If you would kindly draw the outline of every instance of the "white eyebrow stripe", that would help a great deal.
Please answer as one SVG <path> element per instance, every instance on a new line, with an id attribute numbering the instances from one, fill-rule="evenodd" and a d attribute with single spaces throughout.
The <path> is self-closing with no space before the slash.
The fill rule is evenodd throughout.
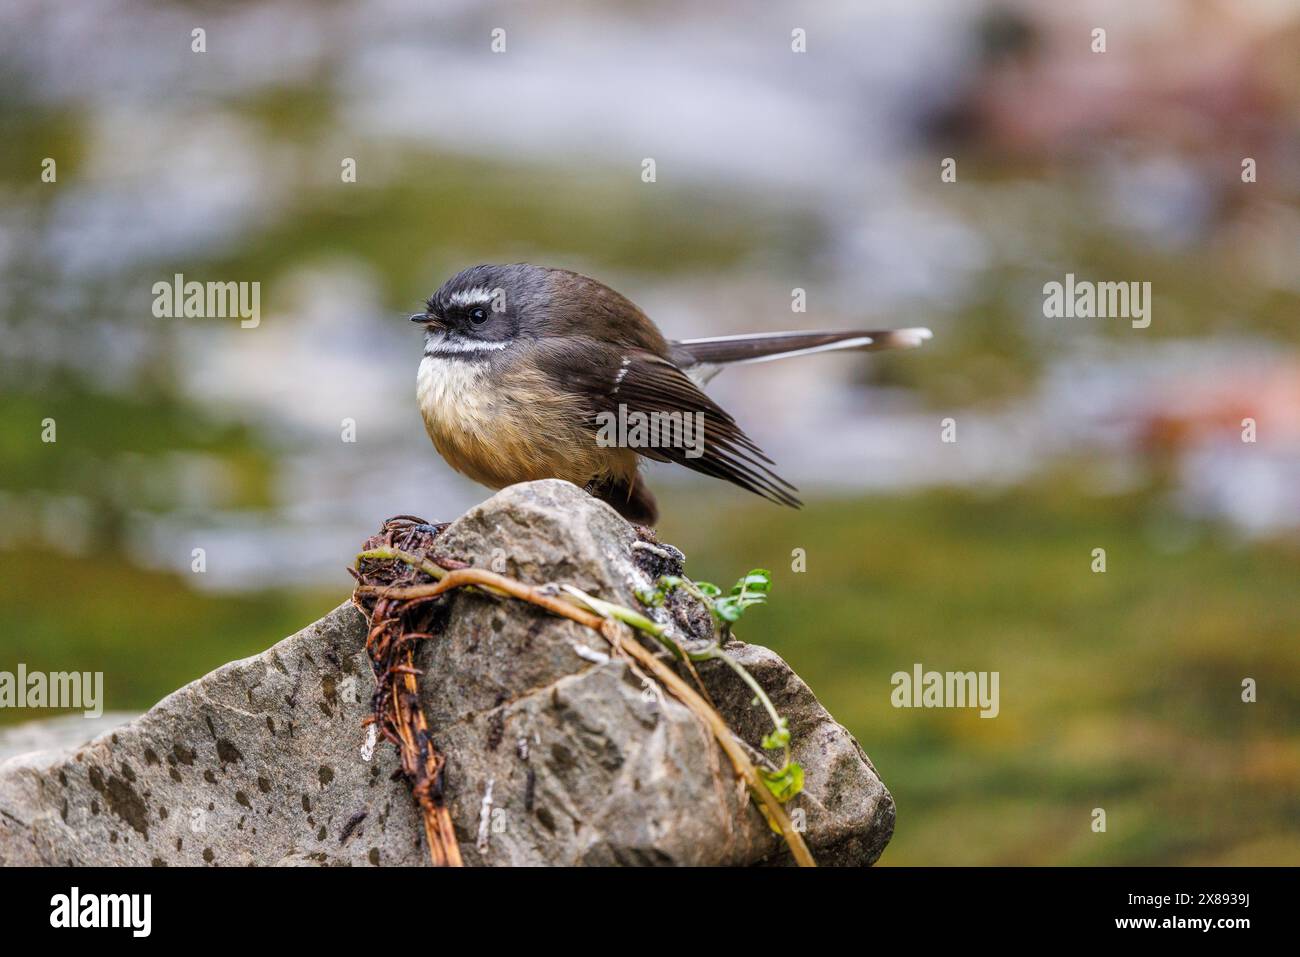
<path id="1" fill-rule="evenodd" d="M 470 289 L 453 292 L 448 298 L 452 305 L 462 306 L 481 304 L 491 301 L 494 297 L 494 291 L 483 286 L 477 286 Z"/>

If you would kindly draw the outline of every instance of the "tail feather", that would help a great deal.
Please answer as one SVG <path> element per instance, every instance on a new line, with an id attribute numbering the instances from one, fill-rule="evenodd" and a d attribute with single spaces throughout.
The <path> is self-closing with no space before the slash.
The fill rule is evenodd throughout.
<path id="1" fill-rule="evenodd" d="M 933 336 L 929 329 L 919 327 L 894 330 L 824 332 L 776 332 L 682 340 L 672 344 L 674 360 L 684 369 L 698 366 L 758 362 L 835 350 L 874 351 L 917 347 Z"/>

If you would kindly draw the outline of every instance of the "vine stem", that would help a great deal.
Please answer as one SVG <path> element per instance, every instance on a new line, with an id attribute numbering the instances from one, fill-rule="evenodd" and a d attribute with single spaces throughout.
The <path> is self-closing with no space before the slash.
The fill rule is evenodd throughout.
<path id="1" fill-rule="evenodd" d="M 755 697 L 766 708 L 775 730 L 780 731 L 783 726 L 782 720 L 774 705 L 765 691 L 748 671 L 733 657 L 716 644 L 692 654 L 693 660 L 709 660 L 714 659 L 723 661 L 745 682 L 754 693 Z M 790 750 L 787 742 L 784 747 L 785 762 L 789 764 Z"/>
<path id="2" fill-rule="evenodd" d="M 434 584 L 406 586 L 358 586 L 357 593 L 398 600 L 432 599 L 456 588 L 471 588 L 499 597 L 509 597 L 533 603 L 560 617 L 568 618 L 598 632 L 617 650 L 630 656 L 653 675 L 708 727 L 770 823 L 782 835 L 799 867 L 817 866 L 802 836 L 794 827 L 783 805 L 766 785 L 746 752 L 716 709 L 667 664 L 638 641 L 624 641 L 619 627 L 626 626 L 649 634 L 671 649 L 681 650 L 668 637 L 666 628 L 632 609 L 599 599 L 571 586 L 533 586 L 485 569 L 470 568 L 450 570 L 419 556 L 384 545 L 358 554 L 358 569 L 363 560 L 399 560 L 435 578 Z M 733 658 L 720 653 L 742 676 L 776 715 L 765 693 Z"/>
<path id="3" fill-rule="evenodd" d="M 688 664 L 694 661 L 720 660 L 726 663 L 749 687 L 768 713 L 775 730 L 780 730 L 782 726 L 781 718 L 773 703 L 765 691 L 745 668 L 715 642 L 704 648 L 691 651 L 682 648 L 669 634 L 669 628 L 629 608 L 589 596 L 572 586 L 562 585 L 564 590 L 607 617 L 615 618 L 656 638 L 669 650 Z M 702 600 L 708 601 L 704 594 L 693 587 L 688 590 Z M 788 744 L 784 750 L 785 760 L 789 760 Z"/>

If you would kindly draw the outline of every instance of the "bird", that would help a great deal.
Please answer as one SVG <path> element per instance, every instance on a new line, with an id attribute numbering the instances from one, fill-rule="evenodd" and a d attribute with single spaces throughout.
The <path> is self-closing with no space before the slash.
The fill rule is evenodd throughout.
<path id="1" fill-rule="evenodd" d="M 516 263 L 474 265 L 451 276 L 409 320 L 424 327 L 424 348 L 417 375 L 417 400 L 426 430 L 439 454 L 458 472 L 492 489 L 539 479 L 564 479 L 584 489 L 636 525 L 651 527 L 658 521 L 658 506 L 638 467 L 642 459 L 672 462 L 731 483 L 783 506 L 800 507 L 796 488 L 774 471 L 775 464 L 746 434 L 733 417 L 701 389 L 723 367 L 837 350 L 871 351 L 919 346 L 932 336 L 926 328 L 867 331 L 775 332 L 668 340 L 644 312 L 623 295 L 595 279 L 564 269 Z"/>

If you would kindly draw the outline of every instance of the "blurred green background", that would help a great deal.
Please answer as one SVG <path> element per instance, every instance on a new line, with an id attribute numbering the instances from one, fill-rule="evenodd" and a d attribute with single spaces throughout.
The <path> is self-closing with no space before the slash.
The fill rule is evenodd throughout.
<path id="1" fill-rule="evenodd" d="M 580 269 L 611 283 L 678 337 L 793 328 L 931 325 L 935 341 L 908 354 L 812 358 L 727 372 L 710 388 L 801 488 L 808 507 L 795 513 L 662 467 L 649 471 L 664 513 L 660 536 L 686 550 L 691 575 L 722 583 L 757 565 L 774 570 L 773 604 L 746 617 L 742 636 L 780 651 L 864 746 L 898 801 L 898 828 L 882 864 L 1300 864 L 1300 176 L 1300 8 L 1291 2 L 1206 3 L 1160 6 L 960 3 L 794 4 L 760 12 L 732 2 L 525 7 L 507 3 L 120 3 L 76 10 L 21 0 L 0 13 L 0 660 L 0 669 L 104 671 L 109 710 L 137 710 L 223 662 L 259 651 L 338 604 L 351 587 L 343 566 L 384 517 L 403 512 L 450 520 L 486 493 L 453 475 L 426 441 L 413 398 L 419 339 L 403 318 L 456 269 L 478 262 L 529 261 Z M 1000 672 L 1001 714 L 892 708 L 890 676 L 919 662 L 927 669 Z M 1042 285 L 1070 274 L 1098 281 L 1150 281 L 1153 323 L 1044 318 Z M 261 323 L 153 317 L 151 285 L 180 272 L 188 279 L 261 282 Z M 1108 832 L 1090 831 L 1092 808 L 1107 809 Z M 807 53 L 791 52 L 791 29 L 807 30 Z M 1259 682 L 1258 703 L 1241 702 L 1246 677 Z M 956 421 L 957 443 L 939 441 L 943 419 Z M 1107 573 L 1090 571 L 1096 547 L 1107 549 Z M 805 289 L 808 312 L 791 312 L 792 290 Z M 1092 52 L 1094 27 L 1107 29 L 1107 52 Z M 957 182 L 940 180 L 943 159 L 956 159 Z M 1246 417 L 1257 421 L 1258 441 L 1241 442 Z M 656 183 L 641 180 L 644 158 L 656 159 Z M 3 709 L 4 724 L 45 715 Z"/>

